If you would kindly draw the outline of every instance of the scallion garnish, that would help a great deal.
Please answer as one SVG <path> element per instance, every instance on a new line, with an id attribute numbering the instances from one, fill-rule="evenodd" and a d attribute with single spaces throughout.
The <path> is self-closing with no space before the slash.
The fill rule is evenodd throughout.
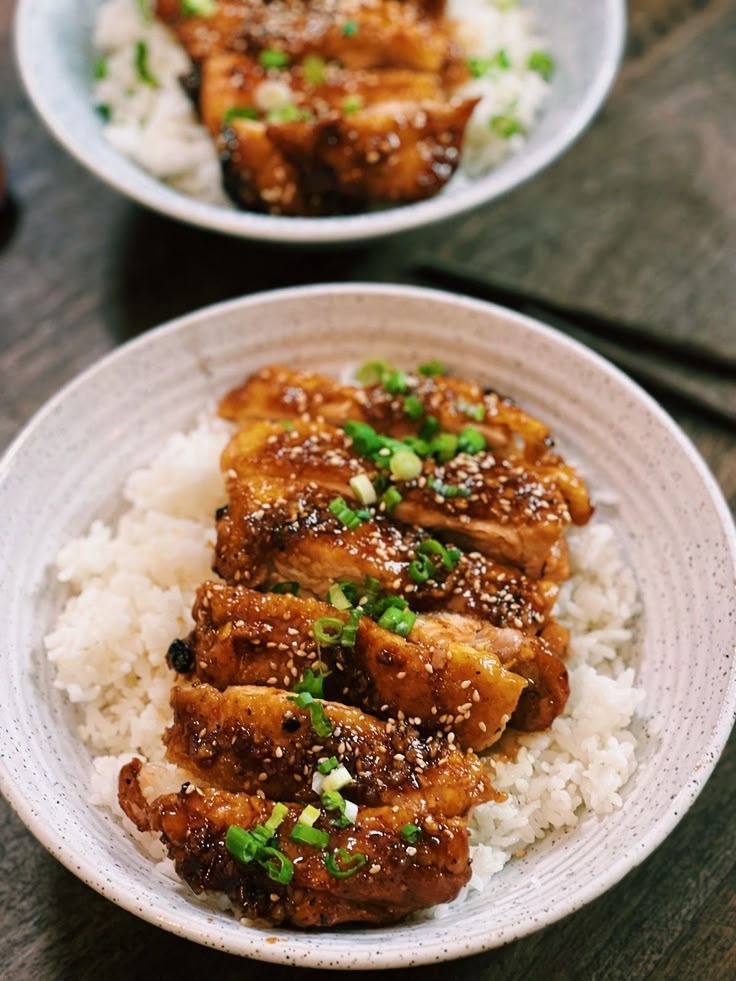
<path id="1" fill-rule="evenodd" d="M 143 83 L 155 88 L 159 88 L 159 82 L 151 72 L 148 63 L 148 47 L 145 41 L 139 40 L 135 42 L 134 55 L 134 63 L 137 74 L 139 78 Z"/>
<path id="2" fill-rule="evenodd" d="M 404 411 L 409 418 L 416 421 L 423 415 L 424 409 L 421 400 L 414 394 L 410 394 L 404 398 Z"/>
<path id="3" fill-rule="evenodd" d="M 263 826 L 269 833 L 269 837 L 273 836 L 288 814 L 288 807 L 282 803 L 276 803 L 274 806 L 270 816 Z"/>
<path id="4" fill-rule="evenodd" d="M 307 82 L 313 85 L 319 85 L 323 83 L 325 79 L 325 62 L 323 58 L 317 55 L 312 54 L 305 57 L 302 63 L 302 72 L 304 77 Z"/>
<path id="5" fill-rule="evenodd" d="M 422 834 L 422 831 L 420 827 L 411 823 L 407 823 L 401 828 L 400 833 L 403 838 L 410 844 L 415 844 L 420 838 Z"/>
<path id="6" fill-rule="evenodd" d="M 458 448 L 458 438 L 455 434 L 442 432 L 435 436 L 430 443 L 430 453 L 441 463 L 447 462 L 456 455 Z"/>
<path id="7" fill-rule="evenodd" d="M 357 852 L 352 854 L 343 848 L 337 848 L 334 852 L 325 854 L 325 865 L 329 873 L 337 878 L 348 878 L 355 874 L 366 864 L 367 860 L 365 855 Z"/>
<path id="8" fill-rule="evenodd" d="M 440 426 L 439 420 L 434 416 L 428 414 L 422 422 L 419 429 L 419 438 L 426 442 L 431 441 L 434 436 L 439 432 Z"/>
<path id="9" fill-rule="evenodd" d="M 529 56 L 527 63 L 529 69 L 540 74 L 545 81 L 550 81 L 555 71 L 555 64 L 554 60 L 548 53 L 541 51 L 534 51 Z"/>
<path id="10" fill-rule="evenodd" d="M 384 390 L 390 394 L 395 395 L 404 394 L 408 389 L 407 375 L 402 371 L 394 370 L 382 378 L 382 385 Z"/>
<path id="11" fill-rule="evenodd" d="M 226 834 L 225 844 L 228 851 L 240 862 L 244 864 L 248 864 L 255 859 L 257 853 L 262 846 L 262 842 L 250 832 L 236 825 L 230 825 Z"/>
<path id="12" fill-rule="evenodd" d="M 378 621 L 378 626 L 390 631 L 400 636 L 405 637 L 409 634 L 416 620 L 416 614 L 407 608 L 403 610 L 395 606 L 390 606 L 382 615 Z"/>
<path id="13" fill-rule="evenodd" d="M 250 831 L 232 824 L 227 830 L 225 842 L 226 847 L 236 860 L 244 864 L 248 864 L 255 860 L 265 869 L 272 880 L 282 884 L 288 884 L 293 877 L 294 872 L 293 865 L 283 853 L 276 849 L 265 844 L 268 839 L 269 832 L 264 830 L 266 826 L 260 826 Z M 285 805 L 276 805 L 274 812 L 279 808 Z"/>
<path id="14" fill-rule="evenodd" d="M 451 550 L 446 549 L 440 542 L 435 539 L 425 539 L 417 548 L 418 555 L 435 556 L 439 558 L 441 564 L 450 570 L 452 570 L 458 561 L 452 553 L 461 554 L 455 549 Z"/>
<path id="15" fill-rule="evenodd" d="M 468 427 L 461 432 L 458 438 L 458 451 L 474 455 L 483 451 L 487 446 L 485 438 L 480 431 L 472 427 Z"/>
<path id="16" fill-rule="evenodd" d="M 383 443 L 382 439 L 369 424 L 353 420 L 348 420 L 342 427 L 347 436 L 352 440 L 356 452 L 365 456 L 371 456 L 376 453 L 383 447 Z"/>
<path id="17" fill-rule="evenodd" d="M 268 111 L 266 118 L 268 123 L 275 124 L 288 123 L 298 121 L 308 121 L 313 118 L 313 114 L 308 110 L 301 109 L 293 103 L 287 103 Z"/>
<path id="18" fill-rule="evenodd" d="M 407 481 L 416 479 L 422 473 L 422 462 L 419 456 L 412 450 L 408 447 L 393 454 L 390 461 L 390 470 L 395 479 Z"/>
<path id="19" fill-rule="evenodd" d="M 329 504 L 329 509 L 342 524 L 346 526 L 349 530 L 353 530 L 360 526 L 361 522 L 361 518 L 356 512 L 349 508 L 343 497 L 337 497 Z"/>
<path id="20" fill-rule="evenodd" d="M 318 770 L 321 774 L 326 775 L 339 766 L 339 762 L 336 756 L 331 757 L 321 761 L 318 765 Z"/>
<path id="21" fill-rule="evenodd" d="M 343 629 L 343 623 L 340 619 L 332 617 L 322 617 L 314 621 L 312 632 L 315 639 L 320 645 L 329 646 L 336 644 L 340 639 Z"/>
<path id="22" fill-rule="evenodd" d="M 457 403 L 457 407 L 459 411 L 478 422 L 482 422 L 485 416 L 486 408 L 483 403 L 469 403 L 463 399 L 459 399 Z"/>
<path id="23" fill-rule="evenodd" d="M 293 877 L 294 873 L 293 863 L 281 852 L 275 848 L 266 846 L 261 849 L 256 859 L 259 865 L 265 869 L 270 879 L 281 884 L 288 884 Z"/>
<path id="24" fill-rule="evenodd" d="M 216 13 L 217 7 L 215 0 L 181 0 L 181 9 L 183 14 L 190 16 L 211 17 Z"/>
<path id="25" fill-rule="evenodd" d="M 316 807 L 314 805 L 308 804 L 300 814 L 296 823 L 311 827 L 320 816 L 320 810 Z"/>
<path id="26" fill-rule="evenodd" d="M 321 789 L 323 793 L 338 791 L 354 782 L 353 777 L 344 765 L 340 764 L 329 772 L 324 778 Z"/>
<path id="27" fill-rule="evenodd" d="M 248 106 L 235 106 L 227 109 L 223 115 L 223 124 L 228 127 L 234 120 L 243 119 L 254 121 L 259 119 L 259 114 L 256 108 Z"/>
<path id="28" fill-rule="evenodd" d="M 468 498 L 471 494 L 471 489 L 465 486 L 446 484 L 437 478 L 430 476 L 427 482 L 429 487 L 437 494 L 447 499 L 459 497 Z"/>
<path id="29" fill-rule="evenodd" d="M 446 369 L 443 363 L 437 360 L 432 361 L 418 366 L 418 373 L 428 377 L 432 377 L 446 374 Z"/>
<path id="30" fill-rule="evenodd" d="M 106 55 L 100 55 L 96 60 L 94 66 L 94 76 L 95 80 L 101 80 L 107 77 L 108 71 L 108 60 Z"/>
<path id="31" fill-rule="evenodd" d="M 419 456 L 421 457 L 425 457 L 429 455 L 429 443 L 423 439 L 416 437 L 410 436 L 404 438 L 403 442 L 407 446 Z"/>
<path id="32" fill-rule="evenodd" d="M 337 609 L 343 611 L 352 608 L 352 603 L 345 594 L 339 583 L 333 583 L 329 589 L 327 595 L 328 602 Z"/>
<path id="33" fill-rule="evenodd" d="M 392 367 L 388 363 L 376 360 L 372 360 L 364 363 L 359 369 L 356 374 L 356 378 L 362 385 L 371 385 L 379 383 L 385 374 L 392 371 Z"/>
<path id="34" fill-rule="evenodd" d="M 310 694 L 313 698 L 320 699 L 324 698 L 324 673 L 316 673 L 309 668 L 306 668 L 299 682 L 293 686 L 291 690 L 296 694 L 300 694 L 306 692 Z"/>
<path id="35" fill-rule="evenodd" d="M 289 63 L 289 57 L 285 52 L 273 49 L 265 49 L 260 52 L 259 58 L 259 62 L 261 66 L 267 69 L 278 69 L 286 67 Z"/>
<path id="36" fill-rule="evenodd" d="M 372 604 L 376 599 L 380 591 L 381 586 L 380 581 L 376 578 L 371 576 L 367 576 L 364 584 L 363 591 L 364 604 Z"/>
<path id="37" fill-rule="evenodd" d="M 336 826 L 343 828 L 348 826 L 353 823 L 357 814 L 357 806 L 347 800 L 338 792 L 333 790 L 322 793 L 320 799 L 323 808 L 329 812 L 335 811 L 339 811 L 339 817 L 331 819 L 331 823 Z"/>
<path id="38" fill-rule="evenodd" d="M 394 487 L 389 487 L 381 497 L 380 501 L 385 507 L 386 512 L 390 513 L 401 503 L 402 497 L 398 490 Z"/>
<path id="39" fill-rule="evenodd" d="M 370 479 L 367 474 L 363 473 L 349 479 L 349 485 L 360 502 L 365 505 L 370 505 L 375 503 L 377 499 L 376 491 Z"/>
<path id="40" fill-rule="evenodd" d="M 271 592 L 277 594 L 289 594 L 297 596 L 301 585 L 295 581 L 282 581 L 274 584 L 269 590 Z"/>
<path id="41" fill-rule="evenodd" d="M 343 111 L 346 115 L 350 115 L 356 113 L 363 107 L 363 103 L 360 97 L 355 95 L 346 98 L 343 102 L 342 107 Z"/>
<path id="42" fill-rule="evenodd" d="M 345 647 L 354 647 L 356 640 L 358 627 L 363 611 L 361 607 L 357 607 L 350 612 L 349 617 L 343 628 L 340 638 L 340 646 Z"/>
<path id="43" fill-rule="evenodd" d="M 297 823 L 293 828 L 290 834 L 290 838 L 295 842 L 302 843 L 309 845 L 320 850 L 326 849 L 329 843 L 329 833 L 303 824 Z"/>
<path id="44" fill-rule="evenodd" d="M 323 738 L 332 734 L 332 727 L 320 701 L 315 701 L 314 697 L 308 692 L 302 692 L 295 698 L 290 696 L 288 700 L 296 703 L 300 709 L 309 708 L 312 727 L 317 734 Z"/>
<path id="45" fill-rule="evenodd" d="M 341 32 L 343 36 L 347 37 L 351 37 L 355 35 L 358 31 L 358 25 L 356 21 L 352 20 L 348 20 L 342 25 Z"/>
<path id="46" fill-rule="evenodd" d="M 425 555 L 420 555 L 410 563 L 408 573 L 411 579 L 417 584 L 421 584 L 429 580 L 434 575 L 435 571 L 434 567 L 429 557 Z"/>
<path id="47" fill-rule="evenodd" d="M 523 132 L 523 128 L 519 120 L 514 116 L 507 114 L 500 114 L 492 117 L 489 122 L 489 127 L 499 136 L 504 139 L 508 139 L 517 134 Z"/>

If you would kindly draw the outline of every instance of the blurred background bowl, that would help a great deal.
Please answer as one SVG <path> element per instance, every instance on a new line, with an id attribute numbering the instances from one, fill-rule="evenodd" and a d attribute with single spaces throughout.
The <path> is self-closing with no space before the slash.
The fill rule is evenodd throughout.
<path id="1" fill-rule="evenodd" d="M 143 205 L 191 224 L 246 238 L 298 244 L 358 242 L 406 230 L 450 217 L 494 199 L 534 176 L 562 153 L 580 136 L 603 102 L 615 76 L 620 61 L 625 35 L 625 0 L 523 0 L 534 12 L 557 66 L 543 114 L 522 149 L 480 179 L 455 183 L 436 197 L 423 202 L 352 216 L 320 218 L 290 218 L 261 215 L 207 204 L 181 194 L 150 175 L 115 150 L 103 137 L 101 120 L 92 101 L 93 72 L 92 27 L 99 0 L 19 0 L 16 23 L 16 49 L 21 74 L 30 97 L 47 126 L 67 150 L 98 177 Z"/>

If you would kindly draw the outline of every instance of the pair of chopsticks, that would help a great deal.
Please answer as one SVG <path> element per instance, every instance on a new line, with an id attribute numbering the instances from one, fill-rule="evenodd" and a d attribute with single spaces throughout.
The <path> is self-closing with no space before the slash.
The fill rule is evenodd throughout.
<path id="1" fill-rule="evenodd" d="M 493 281 L 459 261 L 422 256 L 411 271 L 429 285 L 441 286 L 506 306 L 548 323 L 606 357 L 636 379 L 654 395 L 674 400 L 692 407 L 730 425 L 736 425 L 736 355 L 704 340 L 698 341 L 676 337 L 639 325 L 617 321 L 590 311 L 561 304 Z"/>

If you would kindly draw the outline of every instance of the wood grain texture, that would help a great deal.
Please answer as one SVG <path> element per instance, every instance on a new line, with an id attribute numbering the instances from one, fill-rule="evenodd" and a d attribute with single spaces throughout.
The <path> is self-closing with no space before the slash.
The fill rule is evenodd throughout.
<path id="1" fill-rule="evenodd" d="M 565 157 L 531 183 L 486 208 L 446 224 L 363 249 L 300 253 L 223 238 L 172 222 L 126 201 L 88 175 L 47 136 L 20 90 L 9 50 L 10 2 L 0 3 L 0 143 L 7 167 L 13 202 L 0 213 L 0 449 L 57 388 L 112 347 L 162 321 L 213 301 L 279 285 L 347 279 L 410 281 L 421 251 L 452 257 L 521 288 L 692 338 L 703 335 L 736 353 L 736 198 L 734 102 L 736 56 L 736 5 L 726 0 L 638 0 L 632 3 L 628 59 L 611 98 L 595 124 Z M 491 981 L 495 979 L 717 979 L 736 978 L 736 740 L 732 739 L 702 795 L 663 846 L 607 894 L 563 922 L 496 952 L 419 971 L 386 972 L 392 978 L 431 981 Z M 196 946 L 147 925 L 96 895 L 49 856 L 0 800 L 0 977 L 15 981 L 204 977 L 272 981 L 324 975 L 250 963 Z M 736 511 L 736 433 L 669 400 L 665 404 L 699 448 Z M 367 972 L 350 972 L 352 981 L 373 977 Z"/>

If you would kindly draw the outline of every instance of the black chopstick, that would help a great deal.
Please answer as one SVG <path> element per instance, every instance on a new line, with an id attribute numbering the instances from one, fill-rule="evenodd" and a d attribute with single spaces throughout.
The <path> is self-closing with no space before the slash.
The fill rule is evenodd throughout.
<path id="1" fill-rule="evenodd" d="M 715 371 L 722 377 L 726 374 L 736 374 L 736 356 L 707 341 L 695 341 L 665 334 L 643 326 L 623 321 L 616 321 L 592 311 L 565 305 L 488 279 L 457 260 L 445 259 L 438 260 L 429 256 L 421 256 L 412 271 L 425 278 L 443 281 L 449 286 L 462 289 L 466 293 L 525 312 L 532 306 L 594 333 L 609 337 L 618 341 L 636 344 L 638 348 L 662 352 L 670 357 L 707 370 Z"/>

